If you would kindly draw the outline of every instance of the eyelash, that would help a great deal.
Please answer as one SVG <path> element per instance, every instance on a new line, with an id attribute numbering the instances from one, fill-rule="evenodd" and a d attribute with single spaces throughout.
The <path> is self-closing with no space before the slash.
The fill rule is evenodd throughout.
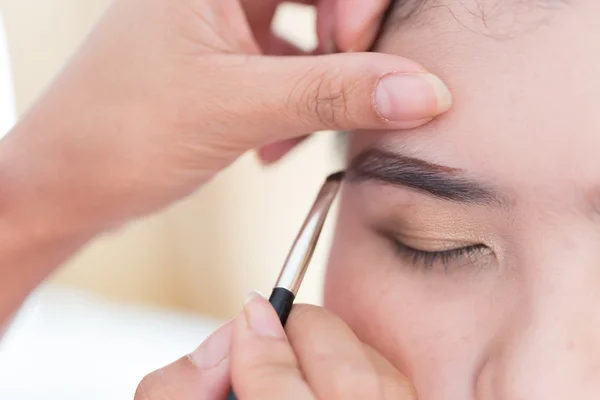
<path id="1" fill-rule="evenodd" d="M 486 245 L 480 244 L 460 248 L 441 251 L 426 251 L 415 249 L 393 238 L 394 245 L 401 256 L 409 260 L 415 268 L 421 268 L 425 270 L 432 270 L 436 262 L 440 262 L 447 273 L 449 266 L 452 261 L 463 258 L 468 258 L 478 253 L 484 252 L 489 249 Z"/>

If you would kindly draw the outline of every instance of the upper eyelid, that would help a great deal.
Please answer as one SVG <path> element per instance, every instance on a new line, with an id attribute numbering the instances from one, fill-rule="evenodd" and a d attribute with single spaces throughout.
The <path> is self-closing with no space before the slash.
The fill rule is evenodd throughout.
<path id="1" fill-rule="evenodd" d="M 473 247 L 482 244 L 472 240 L 459 240 L 448 238 L 433 238 L 414 236 L 416 235 L 390 233 L 400 242 L 401 242 L 408 247 L 414 248 L 416 250 L 435 252 L 436 251 L 449 251 L 467 247 Z M 429 244 L 440 244 L 442 245 L 447 244 L 445 248 L 441 248 L 433 250 L 429 250 L 418 248 L 418 245 L 411 245 L 410 242 L 421 242 Z"/>

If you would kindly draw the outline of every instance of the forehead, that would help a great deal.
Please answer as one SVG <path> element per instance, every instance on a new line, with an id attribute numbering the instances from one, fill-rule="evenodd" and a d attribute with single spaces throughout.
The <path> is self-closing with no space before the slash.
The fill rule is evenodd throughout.
<path id="1" fill-rule="evenodd" d="M 538 185 L 549 191 L 555 188 L 557 194 L 564 193 L 565 185 L 591 186 L 600 182 L 600 165 L 595 154 L 600 147 L 600 114 L 599 110 L 600 76 L 597 71 L 600 60 L 600 41 L 595 40 L 600 34 L 600 2 L 593 0 L 579 0 L 575 6 L 559 1 L 544 1 L 547 5 L 561 3 L 560 7 L 542 7 L 539 0 L 473 0 L 441 1 L 430 0 L 409 20 L 392 17 L 378 46 L 378 51 L 397 54 L 416 60 L 443 78 L 452 90 L 455 101 L 454 109 L 431 124 L 408 133 L 388 135 L 385 140 L 406 147 L 438 162 L 470 170 L 517 190 L 531 189 Z"/>

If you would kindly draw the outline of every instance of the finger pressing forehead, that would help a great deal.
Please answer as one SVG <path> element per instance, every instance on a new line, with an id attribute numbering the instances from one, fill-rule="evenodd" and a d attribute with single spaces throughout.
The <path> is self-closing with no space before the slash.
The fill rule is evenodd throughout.
<path id="1" fill-rule="evenodd" d="M 371 47 L 376 36 L 379 31 L 382 20 L 387 10 L 394 1 L 392 0 L 344 0 L 336 2 L 335 21 L 335 35 L 338 48 L 343 51 L 365 51 Z M 334 1 L 332 0 L 322 0 L 325 1 Z"/>
<path id="2" fill-rule="evenodd" d="M 314 5 L 318 6 L 318 14 L 317 21 L 319 41 L 330 50 L 334 49 L 332 43 L 336 44 L 337 48 L 343 51 L 365 51 L 370 48 L 379 30 L 382 19 L 393 0 L 294 0 L 290 2 L 303 4 Z M 255 28 L 260 25 L 268 26 L 273 17 L 275 10 L 283 1 L 279 0 L 268 0 L 264 1 L 252 0 L 239 0 L 250 25 Z"/>

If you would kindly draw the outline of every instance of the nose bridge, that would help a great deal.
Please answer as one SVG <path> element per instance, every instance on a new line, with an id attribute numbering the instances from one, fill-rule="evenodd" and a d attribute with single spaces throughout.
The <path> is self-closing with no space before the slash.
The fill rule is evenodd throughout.
<path id="1" fill-rule="evenodd" d="M 564 265 L 566 257 L 549 257 L 539 266 L 528 266 L 528 271 L 537 271 L 523 277 L 522 283 L 526 288 L 519 292 L 525 294 L 504 325 L 506 329 L 500 337 L 482 373 L 483 380 L 487 376 L 494 382 L 488 382 L 489 393 L 479 398 L 498 400 L 548 400 L 569 399 L 588 400 L 600 398 L 600 279 L 596 279 L 600 270 L 600 261 L 595 265 Z M 592 261 L 570 255 L 571 261 L 589 263 Z"/>

